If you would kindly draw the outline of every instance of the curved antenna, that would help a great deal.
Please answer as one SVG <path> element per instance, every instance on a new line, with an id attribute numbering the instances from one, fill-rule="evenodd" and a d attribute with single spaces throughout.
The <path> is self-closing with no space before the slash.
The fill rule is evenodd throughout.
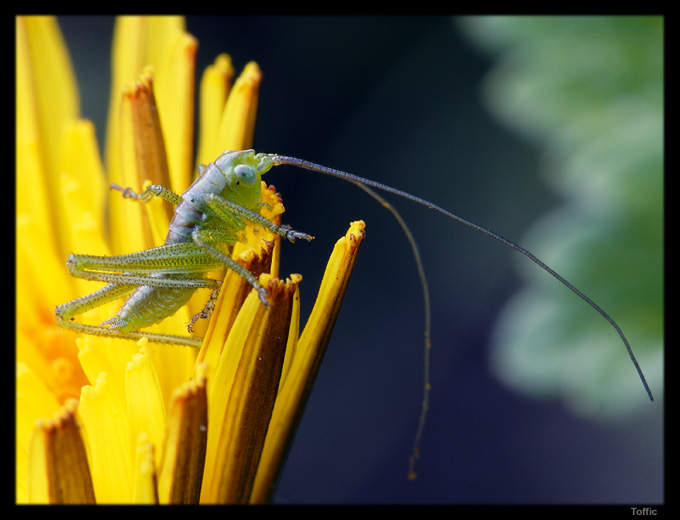
<path id="1" fill-rule="evenodd" d="M 426 419 L 429 408 L 429 400 L 431 389 L 430 371 L 431 341 L 431 308 L 429 288 L 419 249 L 410 229 L 398 211 L 387 201 L 381 196 L 370 188 L 358 182 L 353 182 L 356 185 L 390 211 L 401 227 L 411 247 L 421 284 L 424 303 L 424 352 L 423 375 L 423 395 L 421 405 L 421 411 L 409 461 L 408 480 L 414 480 L 417 475 L 415 468 L 417 459 L 420 453 L 420 442 L 422 438 Z"/>
<path id="2" fill-rule="evenodd" d="M 459 216 L 431 202 L 398 189 L 339 170 L 296 158 L 270 154 L 274 165 L 290 165 L 343 179 L 348 181 L 384 191 L 412 201 L 442 214 L 470 228 L 480 232 L 515 250 L 525 256 L 568 288 L 594 309 L 612 325 L 619 335 L 625 346 L 629 356 L 649 397 L 653 401 L 653 395 L 644 375 L 625 335 L 617 323 L 601 308 L 590 298 L 530 252 L 522 247 L 494 232 L 486 228 Z"/>

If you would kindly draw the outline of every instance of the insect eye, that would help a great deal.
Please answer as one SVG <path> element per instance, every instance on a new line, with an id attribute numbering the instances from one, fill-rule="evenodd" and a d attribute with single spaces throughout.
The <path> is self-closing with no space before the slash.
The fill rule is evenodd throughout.
<path id="1" fill-rule="evenodd" d="M 247 185 L 253 185 L 257 180 L 257 175 L 253 168 L 249 166 L 244 164 L 236 165 L 233 170 L 235 175 L 236 183 L 243 183 Z"/>

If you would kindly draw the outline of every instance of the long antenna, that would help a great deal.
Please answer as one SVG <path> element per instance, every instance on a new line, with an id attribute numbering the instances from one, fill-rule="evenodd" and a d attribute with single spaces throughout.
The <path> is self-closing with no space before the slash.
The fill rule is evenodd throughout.
<path id="1" fill-rule="evenodd" d="M 391 211 L 404 231 L 411 245 L 418 268 L 424 294 L 426 319 L 425 340 L 424 395 L 419 423 L 409 463 L 409 479 L 415 479 L 415 462 L 419 455 L 419 446 L 429 405 L 430 380 L 429 380 L 431 344 L 430 339 L 430 315 L 428 287 L 418 249 L 410 230 L 397 211 L 386 201 L 369 188 L 381 190 L 401 197 L 436 211 L 470 228 L 490 237 L 524 255 L 537 265 L 564 285 L 594 309 L 614 327 L 624 344 L 630 358 L 651 401 L 653 401 L 653 395 L 640 366 L 625 335 L 617 323 L 600 307 L 590 298 L 546 264 L 526 249 L 488 229 L 453 213 L 429 201 L 409 193 L 366 178 L 297 158 L 270 154 L 273 165 L 289 165 L 335 177 L 354 183 Z"/>
<path id="2" fill-rule="evenodd" d="M 430 376 L 431 354 L 431 307 L 428 283 L 418 246 L 408 226 L 397 210 L 381 196 L 370 188 L 360 183 L 355 182 L 356 185 L 376 200 L 392 214 L 402 229 L 411 247 L 421 284 L 424 303 L 424 352 L 423 375 L 423 395 L 421 403 L 421 411 L 409 461 L 408 480 L 414 480 L 417 476 L 415 469 L 417 460 L 420 455 L 420 442 L 422 438 L 427 415 L 429 408 L 429 399 L 432 387 Z"/>
<path id="3" fill-rule="evenodd" d="M 524 255 L 568 288 L 593 308 L 613 326 L 619 335 L 625 346 L 630 358 L 649 397 L 653 402 L 653 395 L 643 373 L 626 337 L 617 323 L 601 308 L 590 298 L 530 252 L 522 247 L 494 232 L 486 228 L 459 216 L 431 202 L 401 190 L 339 170 L 297 158 L 270 154 L 274 165 L 290 165 L 343 179 L 358 184 L 378 189 L 407 199 L 436 211 L 466 226 L 482 233 L 492 238 Z"/>

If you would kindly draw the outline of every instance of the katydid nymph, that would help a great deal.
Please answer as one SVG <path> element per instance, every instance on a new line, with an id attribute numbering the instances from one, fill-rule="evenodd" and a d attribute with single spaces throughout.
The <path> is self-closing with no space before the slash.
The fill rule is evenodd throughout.
<path id="1" fill-rule="evenodd" d="M 248 281 L 257 292 L 263 304 L 267 305 L 266 290 L 251 273 L 229 257 L 218 245 L 233 245 L 248 222 L 263 226 L 292 241 L 298 239 L 313 240 L 311 236 L 283 226 L 276 226 L 258 213 L 261 202 L 260 177 L 274 165 L 271 156 L 248 151 L 226 151 L 201 171 L 201 175 L 181 196 L 161 186 L 151 185 L 141 195 L 112 184 L 113 189 L 122 191 L 124 197 L 145 202 L 157 196 L 176 206 L 164 245 L 137 253 L 115 256 L 70 255 L 67 262 L 71 275 L 85 279 L 109 282 L 107 286 L 96 292 L 56 307 L 58 325 L 83 333 L 137 340 L 144 336 L 151 342 L 200 347 L 201 338 L 145 333 L 138 330 L 159 322 L 172 315 L 185 305 L 198 288 L 208 288 L 214 291 L 200 316 L 206 316 L 219 288 L 219 281 L 204 277 L 209 271 L 226 266 Z M 97 326 L 74 322 L 73 318 L 81 313 L 123 296 L 129 293 L 129 297 L 116 315 Z M 187 327 L 191 331 L 192 320 Z"/>
<path id="2" fill-rule="evenodd" d="M 224 152 L 212 163 L 201 169 L 200 176 L 181 196 L 161 186 L 152 185 L 139 195 L 130 189 L 112 186 L 126 197 L 143 202 L 157 196 L 176 206 L 164 245 L 140 252 L 117 256 L 70 255 L 67 262 L 71 275 L 85 279 L 109 282 L 105 287 L 91 294 L 56 307 L 57 322 L 61 326 L 81 333 L 135 340 L 145 337 L 152 342 L 200 347 L 202 338 L 148 333 L 141 330 L 170 316 L 184 306 L 197 289 L 206 288 L 213 292 L 204 310 L 189 323 L 189 332 L 195 319 L 208 316 L 213 301 L 219 289 L 219 281 L 207 278 L 207 272 L 223 267 L 234 270 L 247 281 L 257 293 L 263 305 L 268 305 L 267 292 L 254 275 L 231 259 L 227 253 L 248 222 L 263 227 L 289 240 L 313 240 L 312 236 L 285 226 L 275 225 L 260 214 L 261 198 L 260 177 L 274 166 L 289 165 L 335 177 L 354 183 L 391 210 L 405 231 L 413 249 L 420 272 L 426 306 L 425 359 L 425 378 L 423 406 L 411 464 L 416 456 L 428 405 L 429 381 L 429 307 L 427 286 L 415 243 L 407 227 L 396 211 L 373 190 L 380 190 L 415 202 L 488 236 L 524 255 L 582 299 L 611 324 L 619 335 L 650 399 L 653 395 L 625 335 L 617 323 L 591 299 L 526 249 L 488 229 L 456 215 L 431 202 L 398 189 L 348 173 L 296 158 L 247 150 Z M 75 316 L 127 295 L 127 299 L 115 316 L 97 325 L 74 322 Z"/>

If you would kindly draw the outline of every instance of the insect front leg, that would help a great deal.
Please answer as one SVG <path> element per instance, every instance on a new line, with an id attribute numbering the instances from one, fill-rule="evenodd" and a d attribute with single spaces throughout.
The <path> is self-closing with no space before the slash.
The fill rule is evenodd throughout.
<path id="1" fill-rule="evenodd" d="M 260 226 L 293 242 L 297 239 L 303 239 L 309 242 L 315 238 L 305 233 L 293 230 L 288 226 L 279 226 L 270 221 L 265 217 L 256 212 L 241 206 L 218 195 L 211 193 L 204 195 L 204 202 L 219 218 L 225 222 L 233 221 L 234 215 L 243 220 Z"/>
<path id="2" fill-rule="evenodd" d="M 192 233 L 192 240 L 201 248 L 228 268 L 234 271 L 243 278 L 257 291 L 261 301 L 265 305 L 270 305 L 266 299 L 267 290 L 259 282 L 256 276 L 211 244 L 223 243 L 232 244 L 237 240 L 237 236 L 233 229 L 241 230 L 246 222 L 256 224 L 293 242 L 297 239 L 302 239 L 310 241 L 314 238 L 310 235 L 293 230 L 289 227 L 276 225 L 258 213 L 212 193 L 206 193 L 201 200 L 221 222 L 226 227 L 222 228 L 197 228 Z"/>
<path id="3" fill-rule="evenodd" d="M 267 289 L 260 284 L 257 277 L 247 269 L 230 257 L 211 245 L 218 243 L 234 243 L 235 237 L 233 232 L 225 229 L 205 229 L 197 228 L 192 233 L 192 239 L 196 245 L 212 257 L 221 263 L 221 265 L 235 272 L 249 283 L 258 293 L 260 300 L 264 305 L 268 306 L 269 304 L 266 298 Z"/>
<path id="4" fill-rule="evenodd" d="M 111 184 L 110 188 L 122 192 L 123 197 L 141 201 L 146 203 L 154 197 L 159 197 L 169 202 L 175 206 L 179 205 L 182 201 L 181 196 L 160 185 L 150 185 L 140 194 L 138 194 L 129 187 L 123 188 L 120 186 L 115 184 Z"/>

